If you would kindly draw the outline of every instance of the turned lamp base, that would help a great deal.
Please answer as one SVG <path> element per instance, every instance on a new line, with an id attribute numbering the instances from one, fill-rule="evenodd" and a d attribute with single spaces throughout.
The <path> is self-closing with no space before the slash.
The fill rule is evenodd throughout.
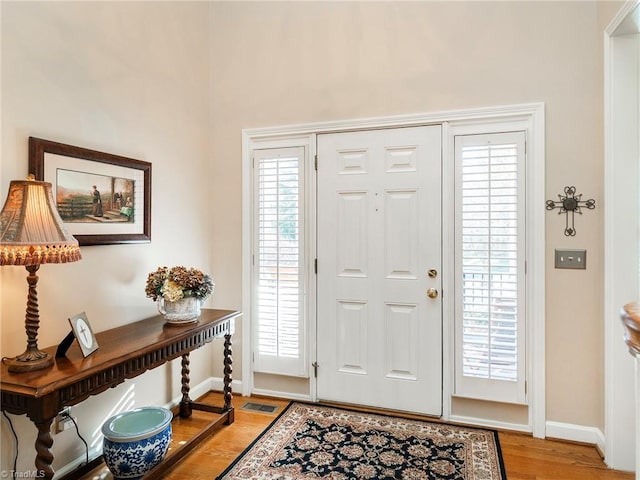
<path id="1" fill-rule="evenodd" d="M 10 372 L 19 373 L 33 371 L 43 369 L 51 366 L 54 362 L 54 357 L 47 353 L 39 350 L 35 352 L 26 351 L 19 356 L 12 358 L 6 358 L 2 361 L 7 365 Z"/>
<path id="2" fill-rule="evenodd" d="M 54 364 L 54 358 L 48 353 L 39 350 L 37 343 L 37 333 L 39 326 L 39 311 L 37 297 L 37 289 L 38 277 L 36 273 L 41 265 L 38 264 L 34 265 L 28 265 L 25 267 L 28 272 L 27 281 L 29 287 L 25 320 L 25 328 L 27 335 L 27 346 L 25 352 L 16 357 L 3 359 L 3 362 L 8 365 L 8 371 L 16 373 L 27 372 L 46 368 Z"/>

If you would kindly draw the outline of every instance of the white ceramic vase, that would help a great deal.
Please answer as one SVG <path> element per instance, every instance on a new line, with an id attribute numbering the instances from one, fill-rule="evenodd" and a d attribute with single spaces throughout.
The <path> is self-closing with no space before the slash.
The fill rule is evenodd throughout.
<path id="1" fill-rule="evenodd" d="M 175 324 L 191 323 L 197 320 L 201 313 L 201 300 L 196 297 L 187 297 L 174 301 L 170 301 L 158 296 L 157 303 L 158 310 L 168 322 L 166 323 Z"/>

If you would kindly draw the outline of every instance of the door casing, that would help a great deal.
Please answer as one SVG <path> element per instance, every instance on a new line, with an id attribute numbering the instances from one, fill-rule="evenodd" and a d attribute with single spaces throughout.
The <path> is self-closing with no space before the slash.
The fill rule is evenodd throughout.
<path id="1" fill-rule="evenodd" d="M 545 210 L 533 206 L 544 205 L 545 195 L 545 116 L 543 102 L 494 107 L 436 112 L 284 126 L 246 129 L 242 133 L 243 191 L 243 262 L 242 288 L 243 306 L 242 345 L 251 345 L 251 317 L 246 312 L 251 312 L 251 263 L 252 213 L 251 152 L 257 148 L 307 145 L 311 164 L 315 155 L 315 139 L 317 134 L 333 132 L 439 124 L 443 125 L 443 152 L 444 166 L 442 176 L 444 185 L 453 185 L 453 170 L 446 165 L 453 157 L 453 129 L 472 131 L 480 125 L 520 124 L 519 128 L 527 131 L 528 144 L 527 185 L 528 205 L 532 206 L 527 212 L 527 269 L 528 273 L 527 292 L 529 298 L 527 316 L 530 320 L 527 327 L 529 423 L 524 429 L 533 433 L 534 437 L 544 438 L 546 430 L 545 349 Z M 453 380 L 453 303 L 444 294 L 443 303 L 443 419 L 448 420 L 451 416 L 451 396 Z M 453 188 L 443 190 L 443 277 L 453 279 Z M 252 372 L 250 347 L 242 350 L 242 375 L 241 388 L 243 395 L 248 395 L 255 391 Z M 316 319 L 312 314 L 308 319 L 309 339 L 309 358 L 315 358 L 315 339 Z M 308 394 L 288 394 L 290 398 L 317 400 L 316 384 L 312 373 L 310 378 Z M 499 426 L 495 422 L 472 419 L 480 425 Z M 444 292 L 453 291 L 453 285 L 443 285 Z M 287 394 L 280 391 L 276 392 L 262 391 L 266 394 Z M 312 304 L 316 298 L 310 298 Z"/>

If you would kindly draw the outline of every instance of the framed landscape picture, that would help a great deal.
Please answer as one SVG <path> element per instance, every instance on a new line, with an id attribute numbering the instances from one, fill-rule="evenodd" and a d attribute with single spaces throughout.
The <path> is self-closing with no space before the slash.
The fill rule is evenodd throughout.
<path id="1" fill-rule="evenodd" d="M 29 137 L 29 172 L 34 174 L 37 180 L 46 181 L 52 184 L 52 190 L 58 211 L 68 231 L 78 240 L 80 245 L 95 245 L 150 242 L 151 216 L 151 164 L 143 161 L 33 137 Z"/>

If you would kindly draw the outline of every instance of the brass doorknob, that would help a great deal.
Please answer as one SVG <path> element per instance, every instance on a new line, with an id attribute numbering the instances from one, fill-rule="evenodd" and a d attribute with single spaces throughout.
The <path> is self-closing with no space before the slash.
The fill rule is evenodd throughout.
<path id="1" fill-rule="evenodd" d="M 426 293 L 428 297 L 434 299 L 438 297 L 438 293 L 437 289 L 433 288 L 428 288 Z"/>

